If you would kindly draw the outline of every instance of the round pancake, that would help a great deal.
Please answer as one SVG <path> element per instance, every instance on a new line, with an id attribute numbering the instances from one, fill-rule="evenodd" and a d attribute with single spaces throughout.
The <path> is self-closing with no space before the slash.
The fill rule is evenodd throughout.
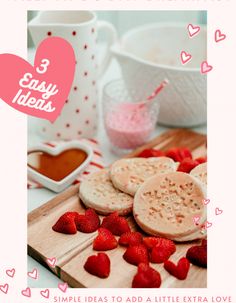
<path id="1" fill-rule="evenodd" d="M 198 231 L 199 227 L 194 224 L 193 220 L 194 216 L 200 216 L 199 222 L 200 226 L 206 219 L 206 208 L 202 201 L 205 197 L 205 193 L 204 186 L 196 179 L 188 174 L 180 172 L 172 172 L 174 173 L 160 174 L 155 176 L 147 180 L 138 190 L 134 199 L 133 211 L 134 217 L 137 223 L 143 230 L 149 234 L 163 236 L 175 240 L 188 236 Z"/>
<path id="2" fill-rule="evenodd" d="M 117 161 L 111 166 L 110 173 L 110 177 L 114 186 L 121 191 L 134 196 L 139 187 L 149 178 L 157 174 L 166 173 L 176 171 L 178 163 L 174 162 L 172 159 L 165 157 L 154 157 L 152 158 L 138 158 L 122 159 Z"/>
<path id="3" fill-rule="evenodd" d="M 186 236 L 184 236 L 176 238 L 171 239 L 177 242 L 184 242 L 191 241 L 199 239 L 203 239 L 207 237 L 207 235 L 204 231 L 203 233 L 200 228 L 198 230 Z"/>
<path id="4" fill-rule="evenodd" d="M 191 170 L 190 174 L 196 178 L 204 184 L 207 185 L 207 163 L 202 163 L 197 166 L 192 170 Z"/>
<path id="5" fill-rule="evenodd" d="M 133 201 L 133 197 L 124 193 L 113 187 L 111 180 L 110 182 L 109 174 L 108 170 L 104 169 L 97 172 L 91 174 L 83 181 L 81 183 L 79 191 L 79 196 L 85 205 L 94 209 L 101 214 L 109 214 L 117 210 L 120 215 L 126 215 L 132 211 Z"/>

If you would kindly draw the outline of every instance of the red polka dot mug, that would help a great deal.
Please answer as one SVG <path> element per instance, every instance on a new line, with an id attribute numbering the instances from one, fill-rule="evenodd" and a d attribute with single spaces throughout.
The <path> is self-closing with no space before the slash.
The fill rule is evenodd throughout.
<path id="1" fill-rule="evenodd" d="M 109 49 L 116 39 L 116 33 L 115 29 L 109 22 L 103 21 L 98 21 L 95 13 L 90 11 L 42 11 L 33 19 L 29 22 L 28 27 L 36 48 L 46 37 L 58 36 L 67 40 L 72 46 L 74 50 L 76 59 L 76 68 L 74 80 L 71 89 L 70 93 L 66 101 L 61 114 L 53 124 L 45 120 L 39 120 L 39 130 L 45 139 L 53 140 L 60 139 L 74 139 L 82 137 L 92 137 L 96 134 L 97 124 L 97 107 L 98 95 L 97 82 L 98 78 L 106 69 L 111 59 Z M 105 31 L 107 39 L 107 51 L 103 58 L 102 62 L 98 62 L 97 58 L 98 56 L 97 41 L 99 31 Z"/>

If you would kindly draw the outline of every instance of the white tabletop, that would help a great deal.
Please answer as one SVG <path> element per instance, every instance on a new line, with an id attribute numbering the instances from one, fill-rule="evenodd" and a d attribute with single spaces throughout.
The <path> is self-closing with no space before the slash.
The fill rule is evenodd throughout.
<path id="1" fill-rule="evenodd" d="M 57 287 L 57 283 L 61 281 L 55 275 L 32 258 L 28 255 L 28 271 L 32 271 L 33 268 L 37 268 L 41 279 L 35 280 L 28 278 L 28 287 L 48 288 L 52 288 Z M 28 213 L 35 209 L 39 207 L 51 199 L 56 196 L 56 193 L 46 189 L 29 189 L 28 192 Z M 101 120 L 98 127 L 98 133 L 97 138 L 101 145 L 102 152 L 104 157 L 105 164 L 108 164 L 118 158 L 113 154 L 112 154 L 109 148 L 109 143 Z M 37 121 L 39 120 L 29 117 L 28 134 L 28 141 L 29 145 L 33 145 L 38 143 L 43 140 L 37 134 Z M 111 80 L 120 77 L 120 70 L 117 63 L 114 59 L 110 65 L 107 71 L 101 80 L 101 87 L 106 83 Z M 158 125 L 153 133 L 153 137 L 169 129 Z M 195 131 L 203 133 L 206 133 L 206 126 L 201 126 L 203 127 L 194 128 Z"/>

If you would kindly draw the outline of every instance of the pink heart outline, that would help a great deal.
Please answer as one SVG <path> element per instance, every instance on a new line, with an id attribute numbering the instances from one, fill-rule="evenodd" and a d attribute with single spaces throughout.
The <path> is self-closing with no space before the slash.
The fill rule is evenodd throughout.
<path id="1" fill-rule="evenodd" d="M 206 198 L 207 199 L 203 199 L 202 202 L 204 205 L 208 205 L 210 203 L 210 199 Z"/>
<path id="2" fill-rule="evenodd" d="M 183 65 L 189 62 L 192 58 L 191 54 L 188 53 L 184 51 L 181 51 L 181 61 Z"/>
<path id="3" fill-rule="evenodd" d="M 13 278 L 15 274 L 15 268 L 11 268 L 13 269 L 8 269 L 7 268 L 6 273 L 9 277 Z"/>
<path id="4" fill-rule="evenodd" d="M 194 26 L 191 24 L 189 24 L 188 27 L 188 31 L 190 38 L 194 37 L 196 35 L 200 32 L 200 26 Z"/>
<path id="5" fill-rule="evenodd" d="M 57 260 L 55 257 L 50 257 L 52 258 L 47 258 L 46 261 L 50 267 L 54 268 L 56 264 Z"/>
<path id="6" fill-rule="evenodd" d="M 21 291 L 21 294 L 26 297 L 29 297 L 30 299 L 31 295 L 31 290 L 28 286 L 27 288 Z"/>
<path id="7" fill-rule="evenodd" d="M 217 43 L 226 39 L 226 35 L 222 33 L 220 29 L 217 29 L 215 32 L 215 42 Z"/>
<path id="8" fill-rule="evenodd" d="M 4 293 L 5 294 L 7 294 L 9 289 L 9 284 L 5 283 L 7 284 L 1 285 L 0 286 L 0 291 Z"/>
<path id="9" fill-rule="evenodd" d="M 62 38 L 58 37 L 48 37 L 41 42 L 36 51 L 34 65 L 31 64 L 19 56 L 11 54 L 0 54 L 0 74 L 2 71 L 0 86 L 0 98 L 6 103 L 14 109 L 29 115 L 48 120 L 54 122 L 60 114 L 70 91 L 74 79 L 75 67 L 75 56 L 73 48 L 69 42 Z M 45 60 L 48 62 L 45 69 Z"/>
<path id="10" fill-rule="evenodd" d="M 193 221 L 195 225 L 198 225 L 200 220 L 200 216 L 198 215 L 197 215 L 193 217 Z"/>
<path id="11" fill-rule="evenodd" d="M 215 215 L 219 215 L 223 213 L 223 210 L 219 209 L 219 207 L 215 208 Z"/>
<path id="12" fill-rule="evenodd" d="M 212 225 L 212 223 L 208 221 L 206 221 L 204 225 L 204 228 L 207 229 L 211 227 Z"/>
<path id="13" fill-rule="evenodd" d="M 201 73 L 204 74 L 205 74 L 211 71 L 213 68 L 211 65 L 209 65 L 207 61 L 203 61 L 201 64 Z"/>
<path id="14" fill-rule="evenodd" d="M 58 287 L 61 291 L 65 293 L 67 291 L 68 285 L 66 282 L 64 283 L 58 283 Z"/>
<path id="15" fill-rule="evenodd" d="M 48 299 L 49 297 L 49 292 L 50 294 L 49 289 L 45 289 L 45 290 L 40 291 L 40 293 L 44 298 Z"/>
<path id="16" fill-rule="evenodd" d="M 32 271 L 27 273 L 28 276 L 33 279 L 37 280 L 38 278 L 38 271 L 35 267 Z"/>

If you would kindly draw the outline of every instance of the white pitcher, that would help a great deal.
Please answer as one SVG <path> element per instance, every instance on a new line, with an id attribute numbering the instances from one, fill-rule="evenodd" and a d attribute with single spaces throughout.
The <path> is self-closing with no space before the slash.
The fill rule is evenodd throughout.
<path id="1" fill-rule="evenodd" d="M 97 85 L 98 76 L 104 72 L 110 61 L 110 55 L 109 48 L 116 38 L 116 32 L 114 27 L 109 23 L 105 21 L 98 21 L 95 13 L 90 11 L 44 11 L 39 13 L 36 17 L 29 22 L 28 27 L 36 47 L 40 44 L 41 41 L 48 37 L 57 36 L 64 38 L 71 44 L 74 50 L 76 59 L 76 67 L 74 80 L 68 98 L 60 115 L 54 123 L 43 120 L 39 121 L 39 131 L 43 134 L 44 138 L 51 140 L 70 139 L 76 139 L 82 137 L 93 137 L 96 133 L 98 120 L 97 109 L 98 94 Z M 99 30 L 105 30 L 107 38 L 107 51 L 101 63 L 98 63 L 97 39 Z"/>

